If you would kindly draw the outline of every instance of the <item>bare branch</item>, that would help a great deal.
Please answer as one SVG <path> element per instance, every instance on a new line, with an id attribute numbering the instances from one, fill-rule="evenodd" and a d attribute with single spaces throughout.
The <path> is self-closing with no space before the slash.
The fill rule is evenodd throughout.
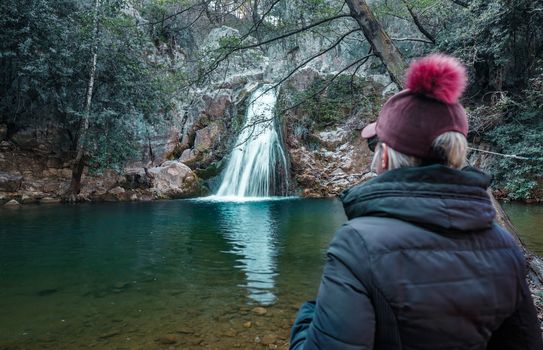
<path id="1" fill-rule="evenodd" d="M 417 15 L 413 10 L 412 6 L 409 4 L 407 0 L 402 0 L 412 18 L 414 23 L 422 34 L 431 41 L 434 45 L 436 41 L 433 35 L 427 31 L 420 21 L 419 17 Z"/>
<path id="2" fill-rule="evenodd" d="M 435 43 L 424 39 L 416 38 L 392 38 L 393 41 L 401 42 L 406 41 L 411 41 L 420 42 L 428 44 L 435 44 Z"/>
<path id="3" fill-rule="evenodd" d="M 302 27 L 295 30 L 261 42 L 249 45 L 244 46 L 232 47 L 232 52 L 253 48 L 259 47 L 266 44 L 294 35 L 312 28 L 316 27 L 325 23 L 330 22 L 336 19 L 343 18 L 351 18 L 352 15 L 346 14 L 339 15 L 323 19 L 314 23 Z"/>
<path id="4" fill-rule="evenodd" d="M 323 88 L 320 89 L 311 95 L 305 98 L 301 101 L 292 106 L 288 107 L 284 109 L 280 112 L 282 114 L 301 105 L 306 101 L 310 99 L 315 97 L 327 89 L 336 78 L 344 72 L 363 61 L 368 59 L 368 58 L 376 55 L 372 53 L 365 56 L 361 58 L 356 60 L 345 67 L 335 74 L 334 75 Z"/>
<path id="5" fill-rule="evenodd" d="M 346 37 L 355 32 L 362 31 L 359 27 L 348 32 L 343 35 L 330 46 L 324 50 L 319 52 L 305 60 L 293 69 L 284 77 L 263 92 L 250 102 L 253 102 L 263 95 L 269 91 L 278 87 L 300 69 L 313 60 L 317 58 L 330 51 L 339 45 Z"/>
<path id="6" fill-rule="evenodd" d="M 258 21 L 252 25 L 250 29 L 241 37 L 241 41 L 242 40 L 246 39 L 249 35 L 258 30 L 260 26 L 263 22 L 265 18 L 272 10 L 281 0 L 275 0 L 270 6 L 262 15 Z"/>
<path id="7" fill-rule="evenodd" d="M 469 3 L 467 1 L 461 0 L 450 0 L 454 3 L 465 8 L 469 7 Z"/>
<path id="8" fill-rule="evenodd" d="M 178 16 L 182 14 L 200 6 L 204 6 L 205 7 L 209 1 L 210 0 L 205 0 L 207 1 L 198 2 L 190 6 L 180 10 L 170 15 L 163 17 L 161 20 L 153 22 L 147 22 L 136 25 L 154 25 L 162 23 L 168 20 Z"/>
<path id="9" fill-rule="evenodd" d="M 367 55 L 365 59 L 359 63 L 351 75 L 350 81 L 351 95 L 353 95 L 354 89 L 354 78 L 359 69 L 368 61 L 371 56 L 369 56 L 372 52 L 372 48 L 370 45 Z"/>
<path id="10" fill-rule="evenodd" d="M 223 61 L 236 52 L 253 48 L 255 48 L 280 40 L 297 34 L 306 31 L 310 29 L 332 21 L 337 19 L 344 18 L 353 18 L 348 14 L 340 14 L 340 15 L 329 17 L 318 21 L 308 25 L 264 41 L 253 44 L 242 46 L 238 46 L 228 47 L 229 51 L 217 58 L 210 66 L 210 68 L 200 75 L 197 80 L 198 82 L 202 82 L 202 77 L 206 77 L 216 69 L 220 64 Z"/>

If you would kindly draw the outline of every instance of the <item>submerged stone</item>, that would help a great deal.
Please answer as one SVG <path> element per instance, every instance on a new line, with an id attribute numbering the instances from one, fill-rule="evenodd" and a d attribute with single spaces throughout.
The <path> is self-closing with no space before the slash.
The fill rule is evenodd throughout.
<path id="1" fill-rule="evenodd" d="M 40 296 L 47 296 L 58 292 L 60 290 L 56 289 L 45 289 L 37 292 L 37 295 Z"/>
<path id="2" fill-rule="evenodd" d="M 263 307 L 256 307 L 252 310 L 255 314 L 260 315 L 265 315 L 267 313 L 267 309 Z"/>
<path id="3" fill-rule="evenodd" d="M 176 335 L 172 334 L 166 334 L 159 337 L 158 340 L 159 343 L 167 345 L 168 344 L 174 344 L 177 342 L 177 338 Z"/>

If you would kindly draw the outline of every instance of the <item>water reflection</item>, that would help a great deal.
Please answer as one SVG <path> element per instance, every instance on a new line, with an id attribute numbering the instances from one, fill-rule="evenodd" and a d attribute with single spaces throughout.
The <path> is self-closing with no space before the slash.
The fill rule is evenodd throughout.
<path id="1" fill-rule="evenodd" d="M 246 284 L 241 286 L 247 289 L 249 298 L 259 304 L 268 305 L 275 302 L 276 296 L 273 291 L 275 286 L 275 278 L 277 274 L 277 253 L 276 224 L 271 216 L 270 202 L 256 202 L 254 203 L 229 203 L 221 206 L 219 211 L 221 227 L 221 231 L 226 239 L 233 247 L 225 253 L 234 254 L 238 256 L 236 268 L 240 269 L 246 276 Z"/>

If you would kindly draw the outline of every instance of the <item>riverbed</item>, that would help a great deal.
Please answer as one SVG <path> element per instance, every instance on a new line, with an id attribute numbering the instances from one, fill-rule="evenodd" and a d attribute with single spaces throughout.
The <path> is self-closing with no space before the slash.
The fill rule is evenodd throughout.
<path id="1" fill-rule="evenodd" d="M 319 283 L 326 248 L 334 232 L 346 219 L 338 200 L 289 198 L 242 202 L 220 201 L 207 199 L 163 201 L 140 203 L 115 203 L 33 206 L 0 210 L 0 349 L 77 349 L 86 348 L 109 349 L 246 349 L 271 348 L 286 349 L 290 327 L 298 307 L 304 301 L 314 297 Z M 543 207 L 511 205 L 504 206 L 529 246 L 541 254 L 543 250 Z"/>

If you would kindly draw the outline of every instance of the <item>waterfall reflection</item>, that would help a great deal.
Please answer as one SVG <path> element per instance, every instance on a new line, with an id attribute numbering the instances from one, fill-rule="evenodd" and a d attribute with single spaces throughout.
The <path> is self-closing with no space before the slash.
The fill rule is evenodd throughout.
<path id="1" fill-rule="evenodd" d="M 275 285 L 276 269 L 277 245 L 275 229 L 275 224 L 271 217 L 270 202 L 253 202 L 251 203 L 224 203 L 219 210 L 221 229 L 227 241 L 232 245 L 231 249 L 225 252 L 239 256 L 236 266 L 246 274 L 246 283 L 241 286 L 246 288 L 250 299 L 260 304 L 267 305 L 275 303 L 276 297 L 273 291 Z"/>

